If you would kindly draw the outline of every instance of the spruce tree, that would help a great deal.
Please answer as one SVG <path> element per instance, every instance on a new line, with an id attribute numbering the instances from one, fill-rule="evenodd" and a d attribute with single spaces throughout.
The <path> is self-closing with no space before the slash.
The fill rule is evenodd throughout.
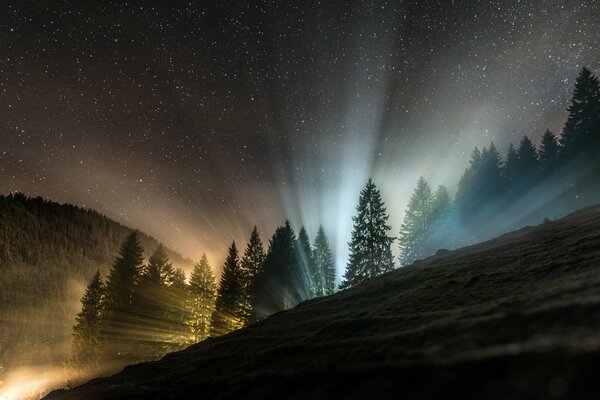
<path id="1" fill-rule="evenodd" d="M 244 323 L 242 304 L 244 300 L 243 293 L 244 288 L 243 275 L 241 270 L 237 247 L 234 241 L 228 251 L 228 253 L 221 276 L 215 304 L 215 309 L 212 315 L 211 324 L 211 336 L 220 336 L 242 327 Z"/>
<path id="2" fill-rule="evenodd" d="M 316 297 L 330 295 L 335 292 L 336 271 L 333 256 L 324 230 L 322 226 L 320 226 L 314 242 L 314 251 L 313 259 L 319 276 L 318 280 L 319 284 L 315 293 Z"/>
<path id="3" fill-rule="evenodd" d="M 422 176 L 418 181 L 415 189 L 410 199 L 400 231 L 399 238 L 399 243 L 400 251 L 399 262 L 401 266 L 410 264 L 412 262 L 427 255 L 427 236 L 433 222 L 434 212 L 434 198 L 429 185 Z"/>
<path id="4" fill-rule="evenodd" d="M 188 301 L 189 317 L 187 321 L 192 337 L 193 342 L 199 342 L 207 338 L 210 334 L 210 325 L 213 312 L 215 308 L 216 290 L 217 290 L 214 276 L 206 255 L 207 254 L 203 254 L 201 260 L 195 264 L 189 280 L 189 293 Z"/>
<path id="5" fill-rule="evenodd" d="M 529 184 L 526 186 L 531 186 L 532 181 L 538 176 L 539 165 L 539 161 L 536 147 L 529 138 L 528 136 L 524 136 L 520 143 L 517 151 L 518 159 L 518 171 L 519 179 L 524 180 Z"/>
<path id="6" fill-rule="evenodd" d="M 465 224 L 471 223 L 473 218 L 472 211 L 477 206 L 476 195 L 481 167 L 481 152 L 477 146 L 471 153 L 471 156 L 468 167 L 463 174 L 459 182 L 457 192 L 455 198 L 456 207 L 461 221 Z"/>
<path id="7" fill-rule="evenodd" d="M 560 151 L 557 137 L 549 130 L 546 130 L 542 138 L 541 143 L 539 154 L 541 170 L 545 177 L 549 176 L 557 171 L 559 166 L 559 155 Z"/>
<path id="8" fill-rule="evenodd" d="M 387 225 L 388 216 L 379 191 L 370 178 L 364 189 L 361 191 L 357 208 L 357 214 L 353 219 L 354 224 L 350 244 L 350 255 L 343 281 L 340 287 L 347 288 L 355 285 L 365 280 L 392 270 L 394 266 L 391 245 L 394 238 L 387 236 L 391 227 Z"/>
<path id="9" fill-rule="evenodd" d="M 76 323 L 73 329 L 73 336 L 71 345 L 70 360 L 70 364 L 73 368 L 89 370 L 99 366 L 101 359 L 101 343 L 100 338 L 105 290 L 99 270 L 97 271 L 87 287 L 81 300 L 82 308 L 76 317 Z"/>
<path id="10" fill-rule="evenodd" d="M 186 277 L 185 273 L 181 268 L 176 268 L 173 273 L 166 289 L 168 297 L 167 308 L 167 320 L 169 334 L 164 347 L 166 351 L 162 352 L 168 352 L 180 350 L 184 345 L 190 343 L 192 340 L 187 328 L 187 322 L 189 319 L 189 309 L 187 308 L 189 291 L 186 282 Z"/>
<path id="11" fill-rule="evenodd" d="M 595 145 L 600 139 L 600 133 L 598 130 L 600 127 L 600 84 L 597 78 L 591 72 L 588 68 L 583 67 L 580 72 L 576 80 L 571 103 L 568 109 L 569 115 L 560 140 L 562 152 L 562 158 L 564 162 L 569 162 L 585 160 L 596 155 L 595 150 L 598 150 Z"/>
<path id="12" fill-rule="evenodd" d="M 169 322 L 170 312 L 172 305 L 168 290 L 175 273 L 173 266 L 169 261 L 169 257 L 163 245 L 159 245 L 151 255 L 146 266 L 142 268 L 134 296 L 134 305 L 136 316 L 135 324 L 139 327 L 130 335 L 139 342 L 137 353 L 144 358 L 154 358 L 162 354 L 170 341 L 171 327 Z"/>
<path id="13" fill-rule="evenodd" d="M 301 267 L 297 257 L 296 236 L 287 220 L 284 225 L 277 228 L 270 241 L 262 272 L 258 277 L 252 288 L 253 310 L 260 319 L 276 312 L 288 309 L 311 297 L 305 272 Z"/>
<path id="14" fill-rule="evenodd" d="M 510 143 L 508 149 L 505 161 L 502 168 L 502 173 L 509 188 L 512 184 L 518 180 L 519 172 L 519 166 L 518 155 L 512 143 Z"/>
<path id="15" fill-rule="evenodd" d="M 254 283 L 262 271 L 265 258 L 265 252 L 261 238 L 256 226 L 251 233 L 249 241 L 241 261 L 241 268 L 243 272 L 244 282 L 244 306 L 245 310 L 244 325 L 247 325 L 252 322 L 257 320 L 258 316 L 254 312 L 252 308 L 253 301 L 252 297 L 253 295 L 252 290 Z"/>
<path id="16" fill-rule="evenodd" d="M 138 280 L 144 259 L 143 250 L 137 239 L 137 233 L 133 232 L 125 239 L 120 248 L 119 253 L 108 276 L 106 285 L 105 308 L 103 323 L 102 336 L 107 342 L 105 347 L 108 353 L 106 357 L 129 357 L 135 349 L 131 340 L 131 334 L 138 329 L 137 322 L 138 318 L 133 303 L 135 286 Z"/>
<path id="17" fill-rule="evenodd" d="M 317 295 L 316 293 L 320 291 L 321 284 L 320 275 L 316 268 L 313 256 L 313 252 L 308 235 L 304 227 L 302 227 L 299 232 L 296 244 L 297 258 L 299 265 L 307 279 L 307 283 L 310 290 L 310 296 L 313 297 Z"/>

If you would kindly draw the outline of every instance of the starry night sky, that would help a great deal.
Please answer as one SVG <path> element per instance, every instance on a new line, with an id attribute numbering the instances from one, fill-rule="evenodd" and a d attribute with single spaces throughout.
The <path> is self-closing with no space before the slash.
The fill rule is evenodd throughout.
<path id="1" fill-rule="evenodd" d="M 0 8 L 0 193 L 16 191 L 93 208 L 128 225 L 144 230 L 194 259 L 206 250 L 216 266 L 224 257 L 225 247 L 234 238 L 243 243 L 256 223 L 267 241 L 275 226 L 290 217 L 296 229 L 304 223 L 312 235 L 323 222 L 339 254 L 346 245 L 358 192 L 370 175 L 381 187 L 396 233 L 408 195 L 419 175 L 454 188 L 473 147 L 494 141 L 502 151 L 526 133 L 537 141 L 547 127 L 558 133 L 563 125 L 574 79 L 583 64 L 600 73 L 600 7 L 597 1 L 220 1 L 152 1 L 6 1 Z"/>

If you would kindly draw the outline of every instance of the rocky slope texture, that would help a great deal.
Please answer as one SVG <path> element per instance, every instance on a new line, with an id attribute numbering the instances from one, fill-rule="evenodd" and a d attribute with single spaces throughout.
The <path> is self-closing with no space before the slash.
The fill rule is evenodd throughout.
<path id="1" fill-rule="evenodd" d="M 39 198 L 28 198 L 21 194 L 0 196 L 0 393 L 5 375 L 18 368 L 53 365 L 61 366 L 66 358 L 75 316 L 81 306 L 79 301 L 85 287 L 98 268 L 105 276 L 112 264 L 122 241 L 130 234 L 132 230 L 94 211 L 65 204 L 60 204 Z M 150 236 L 140 233 L 138 237 L 148 255 L 158 246 L 158 242 Z M 192 263 L 173 251 L 168 252 L 175 266 L 189 268 Z"/>
<path id="2" fill-rule="evenodd" d="M 600 208 L 590 208 L 576 213 L 562 220 L 520 230 L 487 242 L 455 251 L 439 251 L 437 255 L 332 296 L 307 302 L 255 325 L 220 338 L 211 339 L 180 352 L 167 355 L 162 360 L 131 366 L 115 376 L 97 379 L 73 390 L 52 392 L 47 399 L 160 399 L 204 398 L 219 399 L 274 398 L 310 399 L 321 398 L 457 398 L 583 398 L 589 395 L 600 396 L 600 382 L 596 376 L 600 363 Z"/>

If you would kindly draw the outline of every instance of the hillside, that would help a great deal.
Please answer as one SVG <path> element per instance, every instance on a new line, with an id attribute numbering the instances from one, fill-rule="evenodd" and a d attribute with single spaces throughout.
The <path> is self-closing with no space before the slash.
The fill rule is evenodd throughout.
<path id="1" fill-rule="evenodd" d="M 3 374 L 21 366 L 60 365 L 65 359 L 75 314 L 80 310 L 79 300 L 85 286 L 96 270 L 107 273 L 122 241 L 132 230 L 94 211 L 48 201 L 39 198 L 28 198 L 20 194 L 0 197 L 0 382 Z M 139 239 L 147 255 L 157 247 L 158 242 L 149 236 L 139 232 Z M 171 259 L 177 267 L 190 268 L 191 262 L 173 251 L 168 251 Z"/>
<path id="2" fill-rule="evenodd" d="M 47 399 L 218 398 L 223 399 L 258 398 L 458 398 L 546 398 L 579 398 L 600 393 L 600 385 L 595 376 L 600 361 L 600 206 L 580 211 L 561 220 L 519 230 L 484 243 L 453 251 L 440 251 L 434 256 L 332 296 L 306 302 L 289 311 L 279 313 L 251 327 L 195 345 L 183 351 L 167 355 L 162 360 L 131 366 L 115 376 L 97 379 L 73 390 L 52 392 Z"/>

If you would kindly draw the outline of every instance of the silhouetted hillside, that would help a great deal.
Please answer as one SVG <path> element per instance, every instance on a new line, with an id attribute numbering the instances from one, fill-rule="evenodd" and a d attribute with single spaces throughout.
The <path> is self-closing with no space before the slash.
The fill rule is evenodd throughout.
<path id="1" fill-rule="evenodd" d="M 53 392 L 48 399 L 156 399 L 209 398 L 213 399 L 278 398 L 308 399 L 324 398 L 521 398 L 598 398 L 600 386 L 595 376 L 600 360 L 600 206 L 580 211 L 561 220 L 519 230 L 490 241 L 454 251 L 439 251 L 436 255 L 331 296 L 305 302 L 290 310 L 276 314 L 248 328 L 194 345 L 183 351 L 167 355 L 162 360 L 132 366 L 112 377 L 96 379 L 74 390 Z"/>
<path id="2" fill-rule="evenodd" d="M 48 201 L 41 198 L 28 198 L 21 194 L 0 197 L 0 374 L 18 366 L 47 364 L 59 364 L 65 359 L 75 315 L 80 309 L 79 300 L 86 285 L 96 270 L 106 273 L 110 267 L 122 241 L 132 230 L 94 211 Z M 139 232 L 139 239 L 147 255 L 157 247 L 158 242 L 149 236 Z M 169 256 L 176 266 L 187 268 L 191 267 L 191 262 L 175 252 L 169 250 Z"/>

